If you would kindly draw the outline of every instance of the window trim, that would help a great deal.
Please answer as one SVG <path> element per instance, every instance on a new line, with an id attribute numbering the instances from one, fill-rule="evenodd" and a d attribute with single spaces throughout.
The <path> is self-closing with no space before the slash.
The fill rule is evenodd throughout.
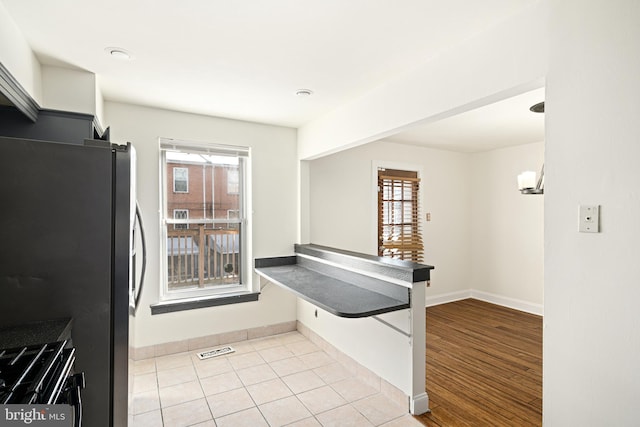
<path id="1" fill-rule="evenodd" d="M 258 301 L 260 292 L 245 292 L 240 293 L 201 298 L 193 298 L 172 300 L 162 301 L 156 304 L 150 306 L 152 315 L 162 314 L 174 312 L 225 305 Z"/>
<path id="2" fill-rule="evenodd" d="M 249 147 L 215 144 L 207 144 L 163 138 L 159 138 L 160 210 L 160 300 L 157 305 L 175 304 L 179 310 L 197 308 L 204 306 L 219 305 L 220 301 L 212 303 L 197 304 L 189 303 L 195 300 L 201 301 L 220 298 L 223 304 L 231 303 L 244 302 L 243 298 L 237 299 L 237 295 L 251 295 L 259 293 L 259 289 L 255 289 L 257 282 L 253 281 L 252 259 L 252 229 L 251 156 Z M 238 157 L 240 161 L 239 186 L 241 199 L 239 211 L 244 212 L 244 217 L 239 220 L 217 219 L 199 219 L 177 220 L 167 217 L 167 176 L 166 169 L 167 165 L 166 154 L 170 151 L 186 151 L 197 154 Z M 229 223 L 233 222 L 244 230 L 240 234 L 241 259 L 240 284 L 221 285 L 214 287 L 183 290 L 168 290 L 167 244 L 167 232 L 170 224 L 184 223 L 188 224 L 215 223 Z M 162 309 L 158 312 L 169 312 Z M 168 311 L 177 311 L 172 309 Z"/>

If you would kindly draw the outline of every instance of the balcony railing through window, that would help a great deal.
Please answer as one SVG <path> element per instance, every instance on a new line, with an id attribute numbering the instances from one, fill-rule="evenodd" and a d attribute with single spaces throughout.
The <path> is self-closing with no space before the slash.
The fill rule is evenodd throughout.
<path id="1" fill-rule="evenodd" d="M 231 224 L 226 228 L 213 228 L 215 224 L 189 224 L 189 229 L 167 229 L 167 275 L 168 287 L 169 291 L 184 289 L 236 284 L 240 282 L 241 262 L 240 250 L 241 242 L 241 231 L 240 224 Z"/>

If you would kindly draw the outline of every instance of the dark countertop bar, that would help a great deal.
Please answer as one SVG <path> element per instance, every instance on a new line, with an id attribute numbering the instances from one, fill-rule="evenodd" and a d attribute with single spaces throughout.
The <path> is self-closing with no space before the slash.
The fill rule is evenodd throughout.
<path id="1" fill-rule="evenodd" d="M 323 274 L 295 264 L 259 268 L 257 266 L 255 271 L 270 281 L 291 291 L 303 299 L 339 317 L 357 318 L 370 316 L 403 309 L 410 307 L 408 293 L 404 300 L 395 299 L 390 297 Z"/>
<path id="2" fill-rule="evenodd" d="M 291 291 L 301 298 L 337 316 L 351 318 L 367 317 L 409 308 L 411 290 L 410 286 L 403 286 L 384 280 L 384 276 L 390 279 L 405 281 L 409 284 L 428 280 L 431 266 L 370 256 L 316 245 L 295 245 L 296 256 L 255 259 L 255 272 L 270 281 Z M 372 276 L 357 272 L 370 272 Z"/>
<path id="3" fill-rule="evenodd" d="M 61 319 L 32 322 L 12 326 L 0 327 L 0 349 L 6 349 L 53 342 L 64 340 L 69 340 L 71 337 L 72 319 Z"/>

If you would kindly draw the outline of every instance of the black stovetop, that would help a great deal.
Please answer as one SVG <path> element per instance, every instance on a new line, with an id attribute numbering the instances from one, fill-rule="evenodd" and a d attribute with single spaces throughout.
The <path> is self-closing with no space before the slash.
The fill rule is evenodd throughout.
<path id="1" fill-rule="evenodd" d="M 65 382 L 72 371 L 75 358 L 75 348 L 68 348 L 68 341 L 62 341 L 4 349 L 0 349 L 0 404 L 56 404 L 65 390 Z"/>

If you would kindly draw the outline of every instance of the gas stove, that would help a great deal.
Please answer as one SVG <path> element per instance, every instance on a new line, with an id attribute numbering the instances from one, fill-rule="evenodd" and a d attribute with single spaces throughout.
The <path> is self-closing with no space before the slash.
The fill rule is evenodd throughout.
<path id="1" fill-rule="evenodd" d="M 9 404 L 32 405 L 43 404 L 47 405 L 60 404 L 67 404 L 74 407 L 74 426 L 80 426 L 82 418 L 82 408 L 80 391 L 84 386 L 84 373 L 74 374 L 73 369 L 75 358 L 75 349 L 68 346 L 67 340 L 57 342 L 6 349 L 0 349 L 0 404 Z"/>

